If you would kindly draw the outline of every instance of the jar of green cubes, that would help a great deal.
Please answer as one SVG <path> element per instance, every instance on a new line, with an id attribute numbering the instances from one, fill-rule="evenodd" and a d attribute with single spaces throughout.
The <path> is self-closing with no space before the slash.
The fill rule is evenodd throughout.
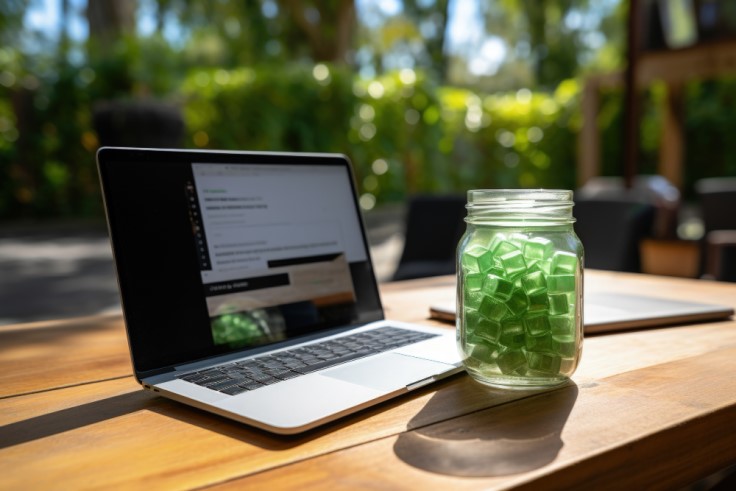
<path id="1" fill-rule="evenodd" d="M 563 190 L 470 190 L 468 196 L 467 229 L 458 247 L 457 333 L 459 349 L 469 376 L 487 385 L 506 388 L 542 388 L 561 384 L 568 380 L 579 364 L 582 346 L 583 276 L 583 248 L 573 229 L 573 191 Z"/>

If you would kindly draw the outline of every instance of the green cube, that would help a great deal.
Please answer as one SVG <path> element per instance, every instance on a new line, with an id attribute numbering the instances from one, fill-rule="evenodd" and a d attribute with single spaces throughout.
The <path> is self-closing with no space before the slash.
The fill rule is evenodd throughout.
<path id="1" fill-rule="evenodd" d="M 559 336 L 570 335 L 574 333 L 573 326 L 573 319 L 569 316 L 554 315 L 547 317 L 550 325 L 551 332 L 553 336 Z"/>
<path id="2" fill-rule="evenodd" d="M 546 292 L 547 286 L 545 275 L 540 271 L 536 271 L 527 274 L 521 277 L 521 283 L 524 290 L 527 295 L 532 295 L 537 293 Z"/>
<path id="3" fill-rule="evenodd" d="M 509 349 L 501 352 L 498 356 L 497 363 L 502 373 L 509 375 L 514 374 L 522 374 L 526 371 L 527 363 L 527 359 L 521 351 L 517 349 Z"/>
<path id="4" fill-rule="evenodd" d="M 566 293 L 575 291 L 575 274 L 554 274 L 547 277 L 547 285 L 549 293 Z"/>
<path id="5" fill-rule="evenodd" d="M 562 251 L 556 251 L 552 258 L 552 265 L 551 272 L 554 274 L 575 273 L 577 268 L 578 262 L 577 256 L 573 253 Z"/>
<path id="6" fill-rule="evenodd" d="M 526 332 L 533 336 L 537 336 L 551 333 L 551 327 L 549 319 L 546 315 L 539 315 L 537 316 L 530 316 L 523 319 L 523 324 Z"/>
<path id="7" fill-rule="evenodd" d="M 553 347 L 553 351 L 563 358 L 573 358 L 577 353 L 578 346 L 574 335 L 559 335 L 557 336 L 552 336 Z"/>
<path id="8" fill-rule="evenodd" d="M 568 300 L 568 294 L 562 293 L 554 293 L 549 295 L 549 310 L 550 314 L 555 315 L 564 315 L 570 313 L 570 306 Z"/>
<path id="9" fill-rule="evenodd" d="M 480 314 L 477 310 L 470 308 L 466 307 L 463 309 L 464 313 L 464 323 L 466 330 L 468 334 L 472 334 L 476 328 L 482 318 Z"/>
<path id="10" fill-rule="evenodd" d="M 506 273 L 507 277 L 513 277 L 525 271 L 527 267 L 523 255 L 520 250 L 516 250 L 500 256 L 500 261 L 505 273 Z"/>
<path id="11" fill-rule="evenodd" d="M 513 233 L 509 235 L 508 240 L 510 242 L 520 250 L 524 251 L 523 250 L 527 242 L 528 236 L 522 233 Z"/>
<path id="12" fill-rule="evenodd" d="M 479 343 L 474 345 L 472 350 L 465 359 L 464 362 L 468 367 L 477 369 L 489 361 L 494 358 L 494 348 L 483 343 Z"/>
<path id="13" fill-rule="evenodd" d="M 472 291 L 477 291 L 481 289 L 485 276 L 483 273 L 468 273 L 465 277 L 465 289 Z"/>
<path id="14" fill-rule="evenodd" d="M 488 343 L 493 344 L 497 343 L 501 329 L 501 323 L 496 320 L 488 319 L 481 317 L 474 331 L 474 335 L 482 339 Z"/>
<path id="15" fill-rule="evenodd" d="M 554 354 L 543 352 L 529 352 L 527 355 L 529 368 L 541 372 L 551 374 L 555 374 L 559 373 L 561 364 L 561 357 Z"/>
<path id="16" fill-rule="evenodd" d="M 505 304 L 499 302 L 492 297 L 488 296 L 484 296 L 478 309 L 481 314 L 488 319 L 499 321 L 507 314 L 508 310 Z"/>
<path id="17" fill-rule="evenodd" d="M 493 253 L 497 255 L 497 249 L 501 243 L 506 242 L 506 236 L 504 233 L 500 233 L 496 232 L 497 233 L 493 233 L 493 236 L 490 241 L 488 245 L 488 250 L 492 251 Z"/>
<path id="18" fill-rule="evenodd" d="M 529 301 L 527 297 L 524 293 L 522 289 L 515 289 L 510 298 L 506 303 L 507 308 L 512 316 L 518 317 L 526 313 L 529 306 Z"/>
<path id="19" fill-rule="evenodd" d="M 493 265 L 493 255 L 488 249 L 476 245 L 466 250 L 461 257 L 461 265 L 464 270 L 470 273 L 482 273 L 490 269 Z"/>
<path id="20" fill-rule="evenodd" d="M 463 299 L 465 307 L 474 309 L 478 310 L 484 297 L 483 293 L 480 291 L 475 291 L 465 290 Z"/>
<path id="21" fill-rule="evenodd" d="M 510 321 L 501 323 L 501 330 L 498 343 L 508 348 L 522 348 L 525 344 L 525 334 L 523 325 L 517 321 Z"/>
<path id="22" fill-rule="evenodd" d="M 539 314 L 543 313 L 547 313 L 549 309 L 549 300 L 548 295 L 544 292 L 536 293 L 528 296 L 529 301 L 528 312 L 531 313 L 535 313 Z"/>
<path id="23" fill-rule="evenodd" d="M 491 250 L 495 256 L 502 256 L 512 252 L 519 251 L 519 248 L 515 244 L 507 240 L 503 240 L 492 246 L 494 247 Z"/>
<path id="24" fill-rule="evenodd" d="M 493 297 L 500 301 L 505 301 L 509 299 L 512 293 L 514 286 L 514 284 L 508 281 L 503 278 L 493 274 L 487 274 L 484 278 L 482 285 L 482 289 L 485 294 Z"/>
<path id="25" fill-rule="evenodd" d="M 527 335 L 525 339 L 525 346 L 528 351 L 553 351 L 556 345 L 554 343 L 553 338 L 548 332 L 547 334 L 539 335 L 535 336 Z"/>
<path id="26" fill-rule="evenodd" d="M 548 258 L 552 255 L 554 247 L 551 240 L 541 237 L 535 237 L 530 239 L 525 243 L 523 251 L 524 255 L 527 260 L 544 260 Z"/>

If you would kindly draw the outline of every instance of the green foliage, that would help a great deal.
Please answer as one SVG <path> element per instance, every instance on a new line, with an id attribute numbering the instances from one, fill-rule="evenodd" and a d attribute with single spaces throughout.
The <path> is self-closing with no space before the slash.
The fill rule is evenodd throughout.
<path id="1" fill-rule="evenodd" d="M 460 192 L 473 188 L 574 188 L 580 89 L 577 81 L 562 82 L 553 93 L 520 90 L 516 92 L 484 94 L 462 88 L 436 85 L 422 73 L 407 69 L 370 79 L 357 78 L 348 68 L 322 64 L 284 64 L 229 70 L 208 68 L 192 70 L 174 94 L 182 104 L 186 120 L 189 146 L 224 149 L 342 152 L 352 159 L 364 208 L 403 200 L 408 194 Z M 8 50 L 0 50 L 0 176 L 0 219 L 101 216 L 100 197 L 93 155 L 98 145 L 91 121 L 91 107 L 100 97 L 120 94 L 103 80 L 109 74 L 101 67 L 63 65 L 41 78 L 25 73 L 24 62 Z M 736 130 L 736 80 L 690 85 L 687 97 L 687 190 L 695 178 L 736 174 L 736 141 L 731 136 Z M 598 122 L 602 130 L 604 175 L 621 173 L 621 93 L 611 92 L 604 95 Z M 650 94 L 642 125 L 643 172 L 655 172 L 660 122 L 657 107 L 664 95 L 657 88 Z M 173 81 L 156 81 L 146 93 L 166 93 Z"/>
<path id="2" fill-rule="evenodd" d="M 701 178 L 719 176 L 736 176 L 736 138 L 732 135 L 736 135 L 736 79 L 731 78 L 722 80 L 688 84 L 685 103 L 685 128 L 686 154 L 685 179 L 689 184 Z M 689 187 L 686 192 L 693 192 Z"/>
<path id="3" fill-rule="evenodd" d="M 88 91 L 90 79 L 86 71 L 64 63 L 52 69 L 38 70 L 39 75 L 35 75 L 27 69 L 28 63 L 17 51 L 0 50 L 0 177 L 0 218 L 32 218 L 100 215 L 99 187 L 94 163 L 95 137 L 90 128 L 89 96 Z"/>
<path id="4" fill-rule="evenodd" d="M 258 150 L 331 151 L 344 153 L 351 157 L 365 205 L 402 200 L 408 193 L 431 192 L 460 192 L 469 188 L 490 187 L 572 187 L 574 183 L 576 105 L 578 90 L 576 82 L 564 82 L 553 95 L 523 91 L 514 94 L 484 95 L 463 89 L 436 87 L 420 73 L 404 70 L 370 80 L 354 79 L 350 72 L 335 66 L 312 65 L 277 68 L 194 71 L 185 82 L 186 118 L 193 145 L 215 148 L 234 148 Z"/>

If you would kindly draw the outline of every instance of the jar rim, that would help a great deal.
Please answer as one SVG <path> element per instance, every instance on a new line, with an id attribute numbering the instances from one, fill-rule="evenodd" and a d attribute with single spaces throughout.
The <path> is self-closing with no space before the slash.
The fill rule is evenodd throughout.
<path id="1" fill-rule="evenodd" d="M 517 224 L 522 221 L 531 224 L 546 225 L 574 223 L 575 219 L 572 214 L 573 203 L 573 191 L 561 189 L 477 189 L 468 191 L 468 200 L 466 206 L 468 213 L 465 222 L 472 223 Z"/>
<path id="2" fill-rule="evenodd" d="M 536 202 L 559 202 L 561 203 L 568 202 L 572 207 L 573 191 L 564 189 L 546 189 L 542 188 L 530 189 L 518 189 L 505 188 L 501 189 L 476 189 L 468 190 L 467 195 L 468 204 L 496 203 L 502 201 L 528 201 L 532 200 Z"/>

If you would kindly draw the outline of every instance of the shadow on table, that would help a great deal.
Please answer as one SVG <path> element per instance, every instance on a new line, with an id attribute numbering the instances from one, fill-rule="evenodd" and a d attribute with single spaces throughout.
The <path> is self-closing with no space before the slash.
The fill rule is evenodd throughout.
<path id="1" fill-rule="evenodd" d="M 463 477 L 492 477 L 527 472 L 541 467 L 553 461 L 564 444 L 560 436 L 578 395 L 578 387 L 572 383 L 562 388 L 536 394 L 529 397 L 452 420 L 417 429 L 400 435 L 394 446 L 394 451 L 399 458 L 410 465 L 430 472 Z M 434 411 L 432 399 L 414 419 L 422 419 L 422 413 Z M 492 391 L 479 385 L 479 390 L 485 390 Z"/>
<path id="2" fill-rule="evenodd" d="M 0 449 L 9 447 L 44 438 L 126 415 L 153 405 L 158 398 L 152 394 L 141 391 L 135 391 L 37 416 L 0 427 Z"/>
<path id="3" fill-rule="evenodd" d="M 209 430 L 234 439 L 269 450 L 287 450 L 344 429 L 391 407 L 400 404 L 403 398 L 377 405 L 336 421 L 296 435 L 278 435 L 181 403 L 139 389 L 129 392 L 35 416 L 24 420 L 0 426 L 0 449 L 6 448 L 50 437 L 142 411 L 149 411 L 185 424 Z M 423 391 L 419 390 L 414 394 L 406 397 L 420 397 Z"/>

